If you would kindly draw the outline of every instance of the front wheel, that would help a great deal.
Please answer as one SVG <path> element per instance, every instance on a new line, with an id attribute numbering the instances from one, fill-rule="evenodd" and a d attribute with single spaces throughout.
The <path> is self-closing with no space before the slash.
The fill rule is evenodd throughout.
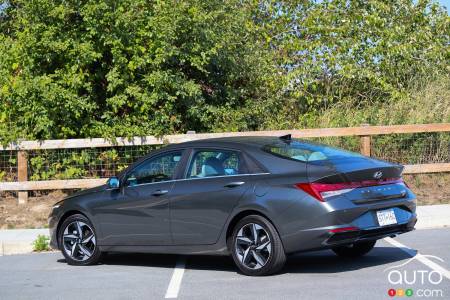
<path id="1" fill-rule="evenodd" d="M 258 276 L 269 275 L 278 272 L 285 265 L 286 257 L 281 240 L 274 226 L 266 218 L 256 215 L 252 215 L 244 218 L 238 222 L 229 240 L 228 245 L 234 261 L 243 274 L 253 276 Z"/>
<path id="2" fill-rule="evenodd" d="M 366 254 L 373 249 L 376 243 L 376 240 L 373 241 L 359 242 L 348 245 L 331 248 L 338 256 L 353 258 L 362 256 Z"/>
<path id="3" fill-rule="evenodd" d="M 59 233 L 59 238 L 60 248 L 68 264 L 73 265 L 80 265 L 78 266 L 96 264 L 100 259 L 101 253 L 97 245 L 97 239 L 93 225 L 84 215 L 76 214 L 65 219 L 60 228 Z"/>

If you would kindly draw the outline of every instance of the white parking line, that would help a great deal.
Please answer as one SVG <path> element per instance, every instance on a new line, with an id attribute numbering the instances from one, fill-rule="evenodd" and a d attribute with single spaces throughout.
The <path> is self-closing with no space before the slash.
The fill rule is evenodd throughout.
<path id="1" fill-rule="evenodd" d="M 449 271 L 426 257 L 422 255 L 417 251 L 404 245 L 396 240 L 393 239 L 389 237 L 383 239 L 385 240 L 385 241 L 407 253 L 409 255 L 415 259 L 419 261 L 433 270 L 438 272 L 442 274 L 442 276 L 443 276 L 450 280 L 450 271 Z"/>
<path id="2" fill-rule="evenodd" d="M 177 262 L 170 282 L 166 292 L 165 298 L 177 298 L 185 269 L 185 264 L 186 262 L 185 257 L 180 257 Z"/>

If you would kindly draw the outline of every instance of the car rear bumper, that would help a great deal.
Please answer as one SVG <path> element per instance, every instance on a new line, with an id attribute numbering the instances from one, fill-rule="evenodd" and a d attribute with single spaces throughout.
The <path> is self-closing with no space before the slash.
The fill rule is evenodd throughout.
<path id="1" fill-rule="evenodd" d="M 332 247 L 345 244 L 349 244 L 361 241 L 381 239 L 382 238 L 390 236 L 393 236 L 404 233 L 414 230 L 414 226 L 418 218 L 414 217 L 407 223 L 375 228 L 334 233 L 329 233 L 329 237 L 323 243 L 324 246 Z"/>
<path id="2" fill-rule="evenodd" d="M 336 246 L 354 243 L 360 241 L 381 239 L 388 236 L 393 236 L 412 231 L 417 221 L 415 196 L 411 193 L 406 198 L 361 205 L 356 205 L 348 201 L 344 201 L 333 203 L 318 203 L 322 208 L 317 210 L 306 219 L 296 222 L 285 223 L 291 226 L 282 227 L 282 232 L 281 236 L 286 253 L 290 253 L 331 248 Z M 394 210 L 397 221 L 395 225 L 380 226 L 377 219 L 377 211 L 389 209 Z M 291 217 L 293 213 L 289 212 L 287 216 Z"/>
<path id="3" fill-rule="evenodd" d="M 297 234 L 295 239 L 289 239 L 289 243 L 284 243 L 286 252 L 290 253 L 317 250 L 327 249 L 342 245 L 351 244 L 364 241 L 381 239 L 387 237 L 391 237 L 414 230 L 414 227 L 417 221 L 415 213 L 406 223 L 399 224 L 381 227 L 381 226 L 369 228 L 357 228 L 353 230 L 335 233 L 331 232 L 333 227 L 321 228 L 317 228 L 300 232 L 302 233 Z"/>

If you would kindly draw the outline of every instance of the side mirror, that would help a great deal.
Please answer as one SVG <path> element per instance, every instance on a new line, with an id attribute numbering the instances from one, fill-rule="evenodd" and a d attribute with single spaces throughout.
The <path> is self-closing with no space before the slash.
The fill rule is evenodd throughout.
<path id="1" fill-rule="evenodd" d="M 108 179 L 107 183 L 108 187 L 112 189 L 116 189 L 120 187 L 120 182 L 119 178 L 116 177 L 112 177 Z"/>

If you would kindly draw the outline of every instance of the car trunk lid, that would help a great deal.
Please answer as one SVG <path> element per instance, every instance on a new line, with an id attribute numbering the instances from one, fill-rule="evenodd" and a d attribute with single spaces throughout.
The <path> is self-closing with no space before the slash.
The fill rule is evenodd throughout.
<path id="1" fill-rule="evenodd" d="M 363 204 L 378 201 L 401 198 L 405 197 L 407 193 L 406 188 L 401 178 L 401 174 L 403 170 L 403 166 L 361 156 L 355 157 L 335 157 L 331 159 L 307 162 L 307 171 L 309 180 L 315 189 L 319 191 L 322 199 L 335 197 L 343 194 L 356 204 Z"/>

